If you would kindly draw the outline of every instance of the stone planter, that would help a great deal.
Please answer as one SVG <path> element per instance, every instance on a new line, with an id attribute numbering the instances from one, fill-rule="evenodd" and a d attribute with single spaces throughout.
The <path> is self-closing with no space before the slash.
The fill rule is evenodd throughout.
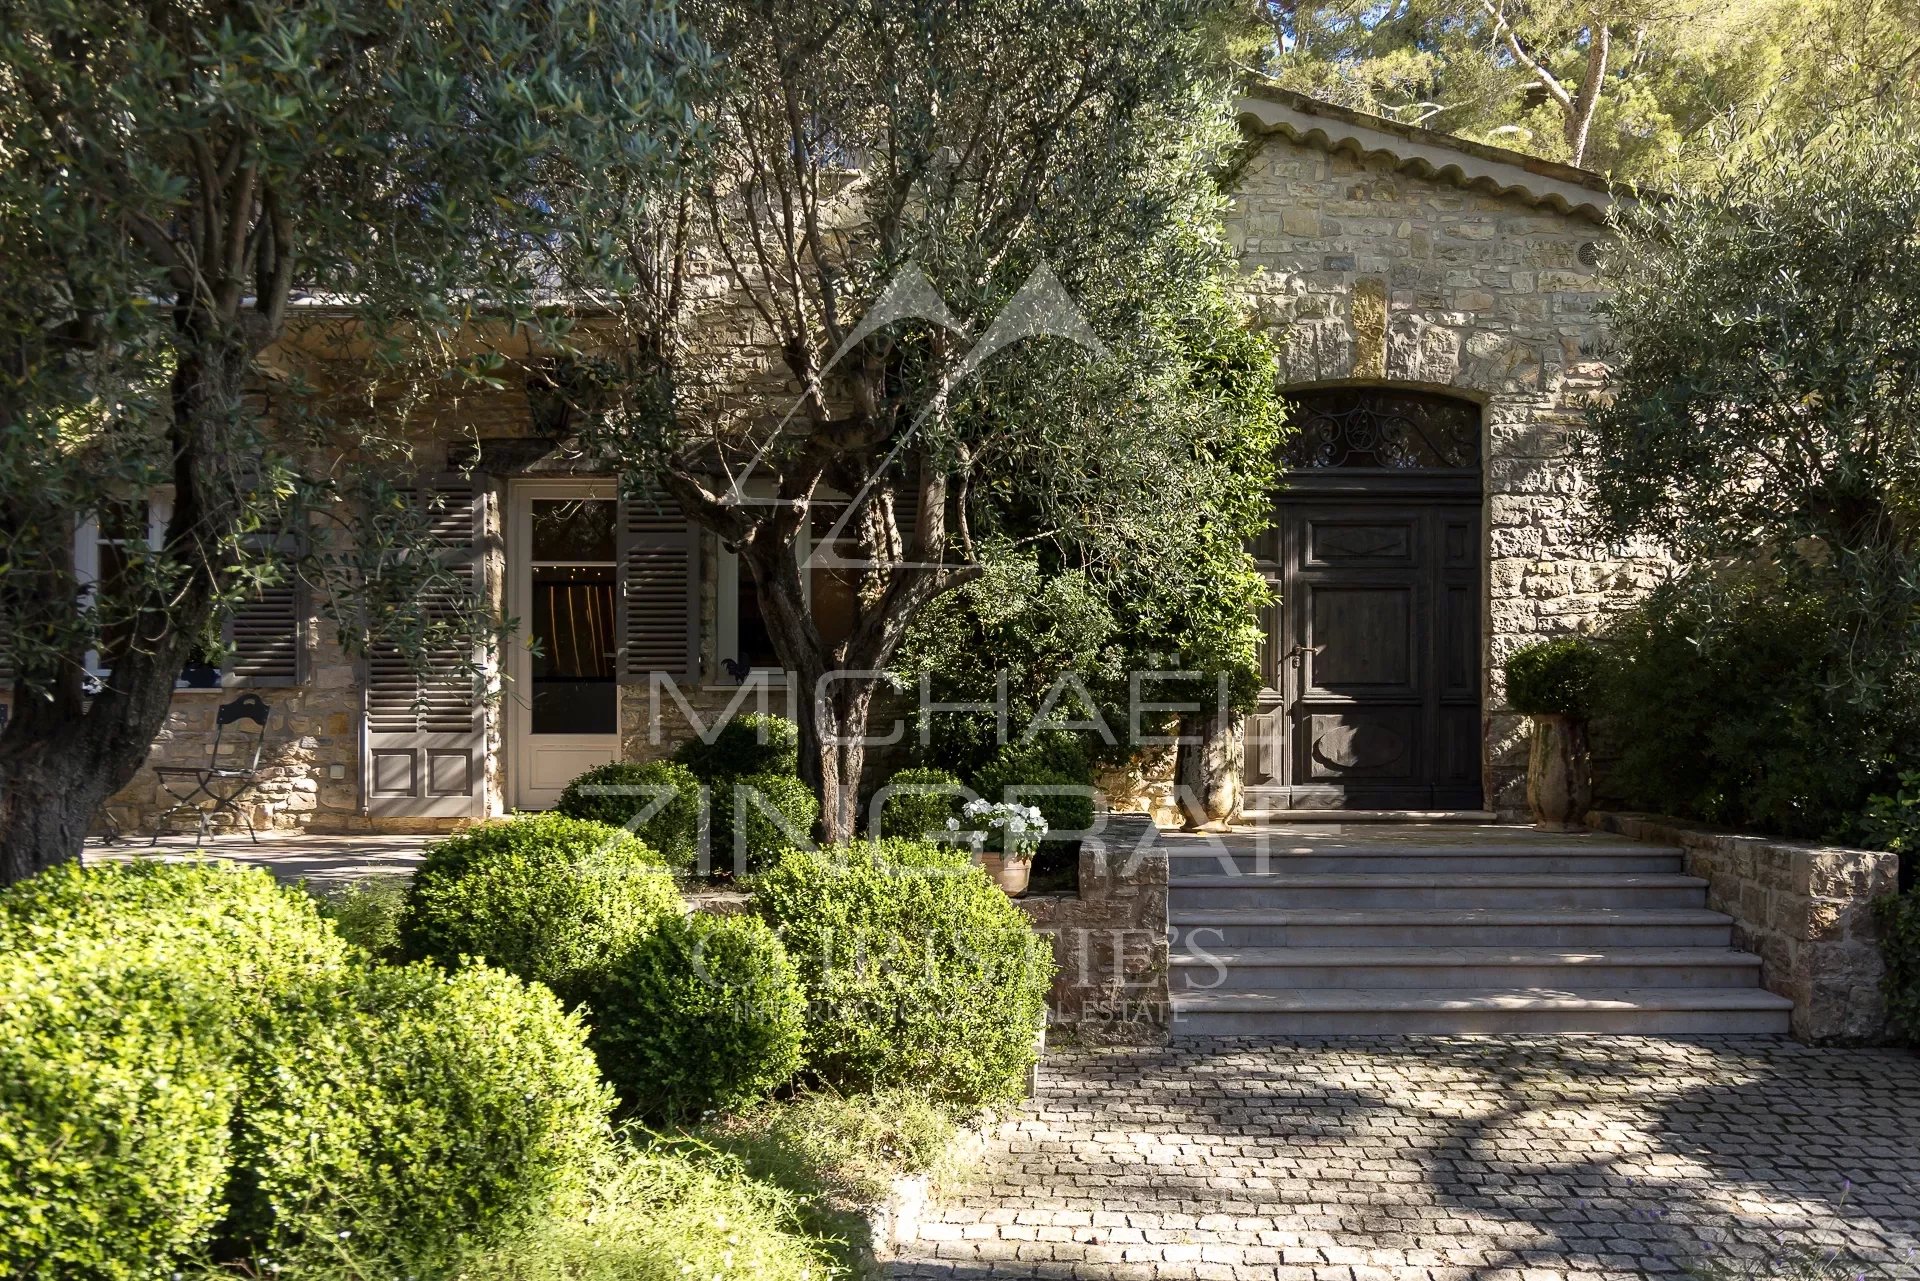
<path id="1" fill-rule="evenodd" d="M 982 865 L 995 882 L 1011 897 L 1017 897 L 1025 893 L 1028 887 L 1032 863 L 1031 856 L 1010 857 L 998 853 L 986 852 L 981 855 Z"/>
<path id="2" fill-rule="evenodd" d="M 1532 732 L 1527 781 L 1527 801 L 1536 826 L 1546 830 L 1567 830 L 1578 827 L 1592 804 L 1592 770 L 1586 721 L 1582 718 L 1558 714 L 1534 714 L 1532 718 Z"/>

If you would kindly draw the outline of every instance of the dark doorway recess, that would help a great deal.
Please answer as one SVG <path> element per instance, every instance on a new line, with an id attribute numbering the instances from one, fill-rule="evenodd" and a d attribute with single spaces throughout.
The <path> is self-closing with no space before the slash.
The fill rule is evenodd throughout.
<path id="1" fill-rule="evenodd" d="M 1255 551 L 1282 596 L 1267 622 L 1264 691 L 1249 729 L 1247 809 L 1478 809 L 1483 803 L 1481 743 L 1483 557 L 1481 410 L 1471 402 L 1435 393 L 1384 388 L 1339 388 L 1292 393 L 1298 432 L 1289 444 L 1287 480 L 1275 500 L 1275 523 Z"/>

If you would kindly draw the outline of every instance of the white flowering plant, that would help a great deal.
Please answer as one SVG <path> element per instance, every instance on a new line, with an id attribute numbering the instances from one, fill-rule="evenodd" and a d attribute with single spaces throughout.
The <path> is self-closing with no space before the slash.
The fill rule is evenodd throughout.
<path id="1" fill-rule="evenodd" d="M 1017 859 L 1031 857 L 1048 830 L 1047 821 L 1037 806 L 974 799 L 963 805 L 960 818 L 948 818 L 947 827 L 957 840 L 964 840 L 976 854 L 982 852 L 990 846 L 1008 858 Z"/>

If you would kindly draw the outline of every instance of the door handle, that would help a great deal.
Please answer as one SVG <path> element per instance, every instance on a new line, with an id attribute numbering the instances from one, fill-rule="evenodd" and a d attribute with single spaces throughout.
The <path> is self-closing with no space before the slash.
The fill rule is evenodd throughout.
<path id="1" fill-rule="evenodd" d="M 1294 646 L 1286 655 L 1286 659 L 1298 665 L 1303 657 L 1317 652 L 1314 647 L 1302 644 Z"/>

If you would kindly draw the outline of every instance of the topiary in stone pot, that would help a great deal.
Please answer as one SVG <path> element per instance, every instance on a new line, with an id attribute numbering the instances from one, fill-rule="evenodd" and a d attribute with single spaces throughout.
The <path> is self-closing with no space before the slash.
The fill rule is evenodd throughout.
<path id="1" fill-rule="evenodd" d="M 1530 716 L 1532 725 L 1527 787 L 1528 805 L 1536 825 L 1547 830 L 1566 830 L 1578 827 L 1591 805 L 1593 787 L 1588 725 L 1603 660 L 1599 650 L 1588 641 L 1571 637 L 1535 643 L 1515 652 L 1506 663 L 1508 706 Z"/>

